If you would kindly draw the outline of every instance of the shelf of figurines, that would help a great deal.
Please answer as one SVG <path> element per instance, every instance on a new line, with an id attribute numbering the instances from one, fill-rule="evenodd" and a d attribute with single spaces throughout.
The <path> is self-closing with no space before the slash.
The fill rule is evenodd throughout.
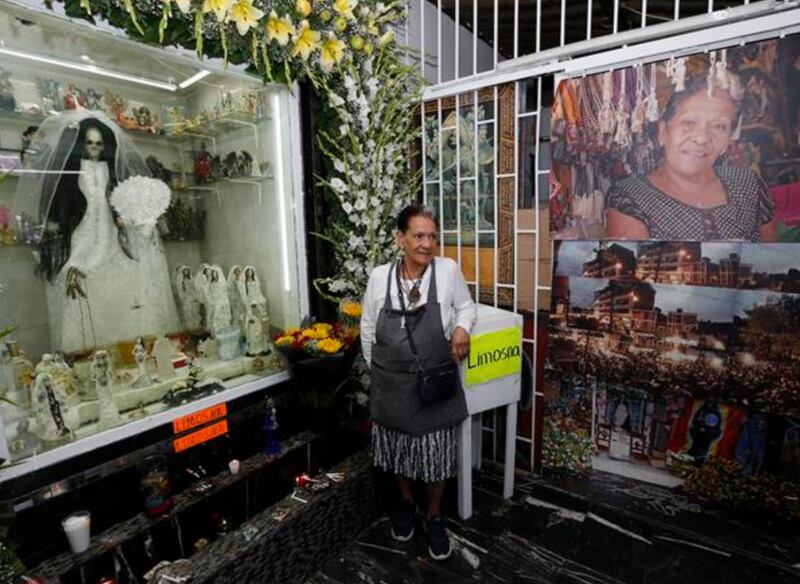
<path id="1" fill-rule="evenodd" d="M 164 123 L 164 128 L 154 131 L 133 127 L 127 128 L 121 127 L 130 137 L 146 140 L 158 140 L 174 142 L 180 144 L 199 139 L 210 139 L 218 137 L 246 128 L 254 128 L 262 121 L 272 119 L 267 115 L 258 116 L 242 112 L 232 112 L 215 117 L 211 114 Z M 0 110 L 0 123 L 7 122 L 15 122 L 19 124 L 35 126 L 42 123 L 48 116 L 41 113 L 32 113 L 24 111 L 6 111 Z M 50 115 L 60 114 L 52 111 Z"/>
<path id="2" fill-rule="evenodd" d="M 139 338 L 131 347 L 120 344 L 110 351 L 100 350 L 77 359 L 70 367 L 59 353 L 44 355 L 36 366 L 26 360 L 13 341 L 0 345 L 8 348 L 8 354 L 0 356 L 0 360 L 8 361 L 15 378 L 15 385 L 3 395 L 9 402 L 0 403 L 2 430 L 13 465 L 1 468 L 0 483 L 13 479 L 111 443 L 171 422 L 178 418 L 286 381 L 289 377 L 283 358 L 275 351 L 256 356 L 219 354 L 217 340 L 199 341 L 197 356 L 190 357 L 175 350 L 176 344 L 171 337 Z M 139 355 L 134 364 L 119 362 L 122 354 Z"/>

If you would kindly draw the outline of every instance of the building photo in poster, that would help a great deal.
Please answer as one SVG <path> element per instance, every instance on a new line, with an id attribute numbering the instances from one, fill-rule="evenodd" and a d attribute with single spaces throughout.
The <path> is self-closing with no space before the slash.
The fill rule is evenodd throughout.
<path id="1" fill-rule="evenodd" d="M 698 481 L 722 465 L 736 469 L 735 476 L 797 485 L 800 456 L 797 439 L 800 426 L 800 341 L 796 332 L 800 324 L 800 295 L 796 294 L 800 251 L 796 245 L 688 242 L 560 242 L 555 267 L 548 362 L 549 380 L 545 408 L 553 434 L 571 432 L 584 440 L 571 457 L 594 467 L 672 486 L 693 475 Z"/>
<path id="2" fill-rule="evenodd" d="M 800 241 L 800 38 L 796 35 L 680 57 L 561 81 L 552 108 L 552 158 L 549 205 L 552 236 L 556 239 L 579 239 Z"/>

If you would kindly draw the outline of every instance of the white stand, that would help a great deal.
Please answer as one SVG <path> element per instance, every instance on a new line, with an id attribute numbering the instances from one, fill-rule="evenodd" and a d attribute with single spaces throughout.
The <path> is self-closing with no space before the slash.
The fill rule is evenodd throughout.
<path id="1" fill-rule="evenodd" d="M 476 386 L 468 386 L 465 380 L 466 363 L 475 362 L 475 356 L 471 355 L 472 361 L 467 361 L 461 371 L 467 399 L 467 407 L 470 415 L 460 425 L 458 460 L 458 513 L 463 520 L 472 516 L 472 468 L 480 468 L 482 456 L 482 412 L 504 406 L 506 415 L 503 497 L 507 499 L 513 495 L 517 428 L 517 404 L 520 398 L 521 388 L 521 370 L 516 374 L 491 380 Z M 522 316 L 516 314 L 486 306 L 478 305 L 478 319 L 472 333 L 473 338 L 478 335 L 498 330 L 522 326 Z"/>

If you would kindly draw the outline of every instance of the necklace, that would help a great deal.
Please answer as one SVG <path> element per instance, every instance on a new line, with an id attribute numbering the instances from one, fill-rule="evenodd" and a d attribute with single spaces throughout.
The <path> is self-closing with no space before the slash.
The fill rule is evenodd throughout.
<path id="1" fill-rule="evenodd" d="M 419 277 L 416 279 L 411 278 L 406 267 L 405 262 L 402 262 L 402 269 L 404 277 L 401 285 L 411 305 L 417 304 L 421 297 L 420 288 L 426 270 L 423 270 Z M 406 287 L 405 280 L 409 280 L 413 281 L 413 285 Z"/>

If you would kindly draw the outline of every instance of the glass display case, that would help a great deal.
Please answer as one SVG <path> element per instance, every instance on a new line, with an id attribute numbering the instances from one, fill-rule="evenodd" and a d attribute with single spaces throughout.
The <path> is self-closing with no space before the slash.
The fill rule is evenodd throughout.
<path id="1" fill-rule="evenodd" d="M 298 217 L 303 215 L 292 170 L 299 147 L 291 142 L 295 103 L 286 87 L 264 85 L 257 79 L 163 49 L 145 46 L 46 14 L 32 16 L 0 2 L 0 300 L 0 389 L 3 433 L 0 444 L 0 458 L 16 461 L 63 457 L 136 431 L 287 378 L 283 363 L 272 347 L 270 330 L 298 323 L 305 294 L 298 267 Z"/>

